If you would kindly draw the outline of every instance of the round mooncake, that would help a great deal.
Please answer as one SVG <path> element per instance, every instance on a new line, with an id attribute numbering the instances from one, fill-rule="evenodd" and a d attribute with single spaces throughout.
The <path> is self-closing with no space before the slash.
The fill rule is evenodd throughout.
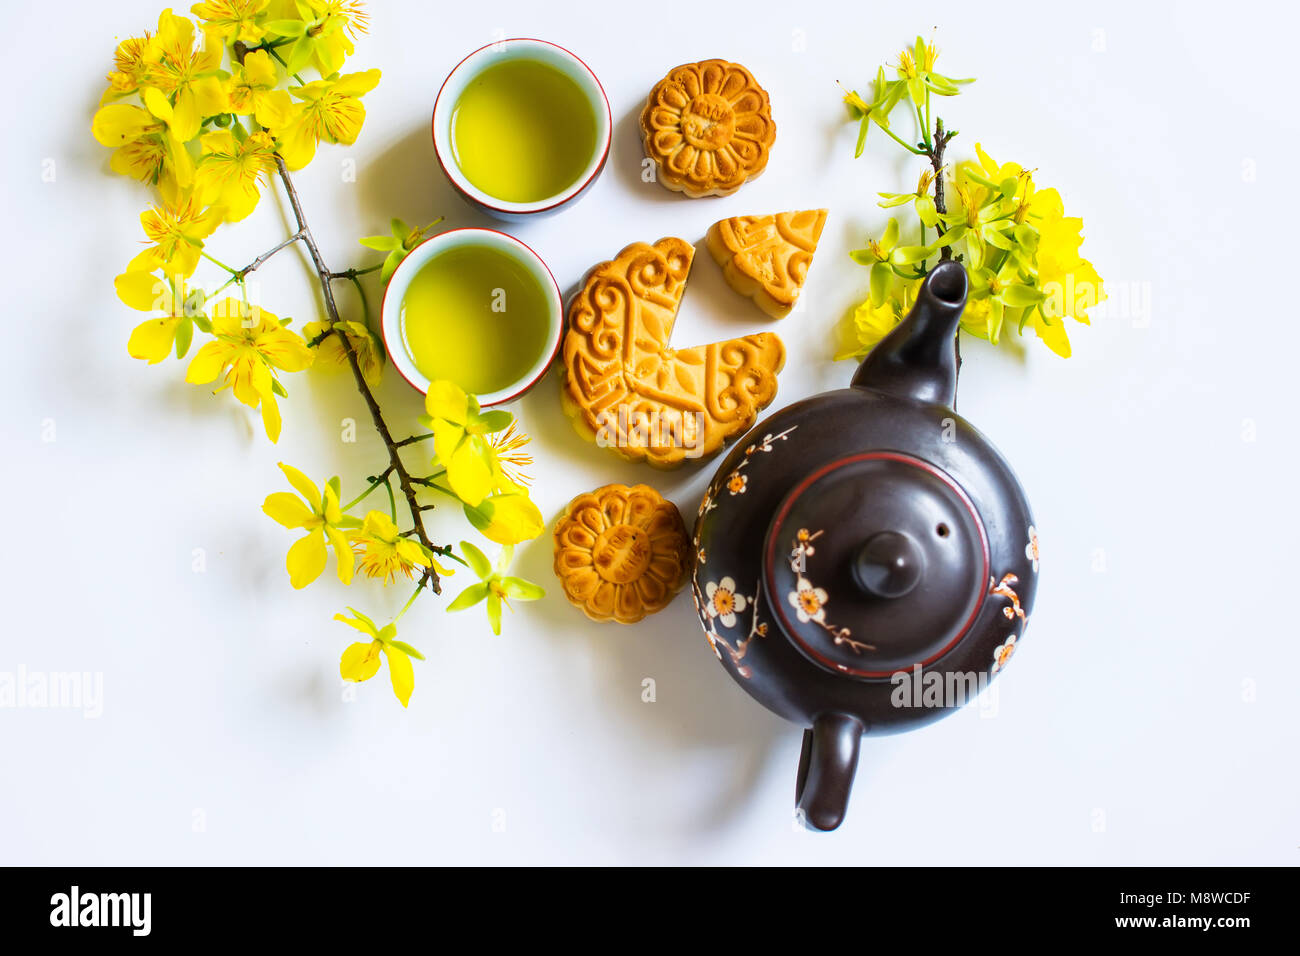
<path id="1" fill-rule="evenodd" d="M 611 484 L 573 498 L 554 528 L 554 570 L 569 601 L 594 620 L 632 624 L 666 607 L 686 581 L 690 570 L 690 545 L 687 531 L 677 507 L 648 485 Z"/>
<path id="2" fill-rule="evenodd" d="M 769 96 L 745 67 L 718 58 L 674 67 L 652 90 L 640 118 L 645 152 L 658 166 L 658 180 L 666 187 L 693 197 L 729 195 L 764 171 L 776 134 Z"/>

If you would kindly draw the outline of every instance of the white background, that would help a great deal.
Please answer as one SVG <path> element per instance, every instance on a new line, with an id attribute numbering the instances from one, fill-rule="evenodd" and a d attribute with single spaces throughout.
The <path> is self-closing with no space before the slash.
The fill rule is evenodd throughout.
<path id="1" fill-rule="evenodd" d="M 1286 7 L 1182 5 L 1175 16 L 1139 5 L 745 3 L 689 12 L 677 5 L 379 2 L 352 66 L 384 70 L 356 147 L 326 147 L 299 180 L 308 216 L 334 268 L 374 261 L 355 237 L 385 231 L 389 218 L 486 224 L 455 197 L 434 162 L 427 121 L 440 80 L 463 55 L 503 34 L 547 37 L 584 57 L 608 89 L 616 138 L 605 174 L 576 208 L 516 229 L 570 290 L 587 267 L 634 241 L 674 234 L 695 241 L 721 216 L 821 206 L 832 210 L 801 313 L 776 326 L 728 290 L 707 255 L 698 259 L 675 334 L 679 344 L 776 327 L 790 349 L 776 406 L 846 383 L 852 366 L 830 361 L 835 324 L 866 292 L 866 275 L 845 253 L 885 223 L 874 193 L 912 189 L 919 165 L 876 133 L 858 162 L 835 80 L 863 90 L 880 62 L 937 24 L 941 71 L 980 80 L 942 110 L 961 160 L 981 141 L 994 157 L 1031 166 L 1085 222 L 1085 251 L 1109 283 L 1113 307 L 1071 332 L 1076 355 L 1064 362 L 1040 347 L 966 345 L 960 407 L 1014 462 L 1035 510 L 1045 556 L 1036 612 L 988 719 L 975 707 L 912 735 L 866 740 L 848 821 L 832 836 L 791 826 L 799 730 L 766 713 L 724 674 L 700 634 L 688 596 L 634 628 L 592 624 L 565 602 L 551 573 L 549 535 L 521 549 L 517 569 L 550 587 L 549 597 L 510 616 L 498 639 L 478 612 L 453 617 L 426 598 L 403 621 L 403 635 L 426 653 L 409 711 L 396 704 L 383 673 L 345 702 L 336 660 L 354 634 L 330 616 L 347 603 L 382 616 L 400 608 L 407 590 L 324 578 L 302 593 L 290 590 L 282 561 L 293 536 L 260 513 L 263 496 L 284 488 L 277 459 L 354 490 L 385 461 L 351 381 L 314 372 L 288 378 L 284 438 L 273 448 L 244 407 L 184 382 L 183 363 L 148 367 L 125 354 L 136 315 L 115 299 L 111 280 L 138 249 L 145 188 L 112 174 L 89 126 L 116 38 L 155 26 L 156 3 L 122 2 L 18 6 L 7 15 L 3 262 L 9 276 L 3 377 L 4 619 L 0 670 L 102 672 L 104 710 L 1 709 L 0 861 L 11 863 L 1296 863 L 1298 847 L 1295 441 L 1296 277 L 1290 240 L 1296 136 Z M 725 200 L 687 200 L 641 180 L 636 117 L 648 89 L 673 65 L 716 55 L 746 63 L 770 92 L 779 133 L 767 174 Z M 550 521 L 573 495 L 610 481 L 651 481 L 692 517 L 711 466 L 660 474 L 582 442 L 562 415 L 553 374 L 514 409 L 534 439 L 536 499 Z M 263 305 L 302 324 L 319 314 L 311 278 L 295 251 L 260 272 Z M 286 233 L 280 206 L 266 198 L 252 220 L 220 230 L 209 247 L 220 259 L 243 264 Z M 413 428 L 419 397 L 391 373 L 380 397 L 399 435 Z M 440 508 L 434 536 L 458 541 L 464 521 Z M 358 420 L 358 442 L 339 441 L 347 417 Z M 642 679 L 655 679 L 657 702 L 642 702 Z"/>

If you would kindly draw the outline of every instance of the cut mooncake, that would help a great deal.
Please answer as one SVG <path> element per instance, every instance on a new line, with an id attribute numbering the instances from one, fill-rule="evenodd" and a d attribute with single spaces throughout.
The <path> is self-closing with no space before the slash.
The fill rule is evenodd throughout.
<path id="1" fill-rule="evenodd" d="M 716 453 L 728 440 L 746 431 L 777 393 L 777 374 L 784 366 L 785 348 L 774 333 L 760 333 L 686 349 L 670 348 L 670 335 L 695 252 L 692 244 L 671 236 L 652 245 L 637 243 L 624 248 L 615 259 L 594 266 L 568 309 L 568 326 L 562 347 L 564 369 L 562 392 L 565 407 L 581 434 L 630 458 L 666 468 Z"/>
<path id="2" fill-rule="evenodd" d="M 639 120 L 645 152 L 656 164 L 660 184 L 693 197 L 729 195 L 764 171 L 776 134 L 768 94 L 743 65 L 714 59 L 674 67 L 652 90 Z"/>
<path id="3" fill-rule="evenodd" d="M 741 295 L 752 298 L 765 312 L 775 318 L 782 318 L 792 310 L 801 291 L 828 214 L 826 208 L 755 216 L 732 217 L 715 223 L 707 232 L 706 243 L 711 255 L 723 269 L 728 284 Z"/>

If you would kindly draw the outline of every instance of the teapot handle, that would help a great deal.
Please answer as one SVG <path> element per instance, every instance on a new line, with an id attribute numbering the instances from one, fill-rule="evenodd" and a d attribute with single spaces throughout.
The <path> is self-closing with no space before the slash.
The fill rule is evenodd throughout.
<path id="1" fill-rule="evenodd" d="M 848 714 L 831 713 L 818 716 L 812 728 L 804 732 L 796 789 L 797 812 L 807 827 L 822 831 L 835 830 L 844 818 L 858 761 L 860 740 L 865 728 L 861 720 Z"/>

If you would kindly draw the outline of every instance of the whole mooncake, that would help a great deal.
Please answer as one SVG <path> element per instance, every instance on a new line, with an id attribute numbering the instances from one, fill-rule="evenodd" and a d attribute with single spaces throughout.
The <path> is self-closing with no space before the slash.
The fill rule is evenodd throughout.
<path id="1" fill-rule="evenodd" d="M 677 507 L 648 485 L 611 484 L 573 498 L 554 528 L 554 570 L 569 601 L 594 620 L 632 624 L 666 607 L 685 582 L 690 570 L 690 545 L 687 531 Z"/>
<path id="2" fill-rule="evenodd" d="M 765 332 L 683 349 L 672 349 L 669 340 L 694 255 L 694 247 L 683 239 L 668 237 L 653 244 L 637 243 L 623 249 L 616 258 L 593 267 L 568 309 L 568 327 L 562 343 L 562 402 L 581 434 L 629 459 L 667 468 L 717 453 L 725 442 L 746 431 L 777 394 L 777 376 L 785 362 L 785 346 L 774 333 Z"/>
<path id="3" fill-rule="evenodd" d="M 645 152 L 658 166 L 658 180 L 666 187 L 693 197 L 729 195 L 764 171 L 776 133 L 768 94 L 745 67 L 719 58 L 675 67 L 652 89 L 640 120 Z"/>

